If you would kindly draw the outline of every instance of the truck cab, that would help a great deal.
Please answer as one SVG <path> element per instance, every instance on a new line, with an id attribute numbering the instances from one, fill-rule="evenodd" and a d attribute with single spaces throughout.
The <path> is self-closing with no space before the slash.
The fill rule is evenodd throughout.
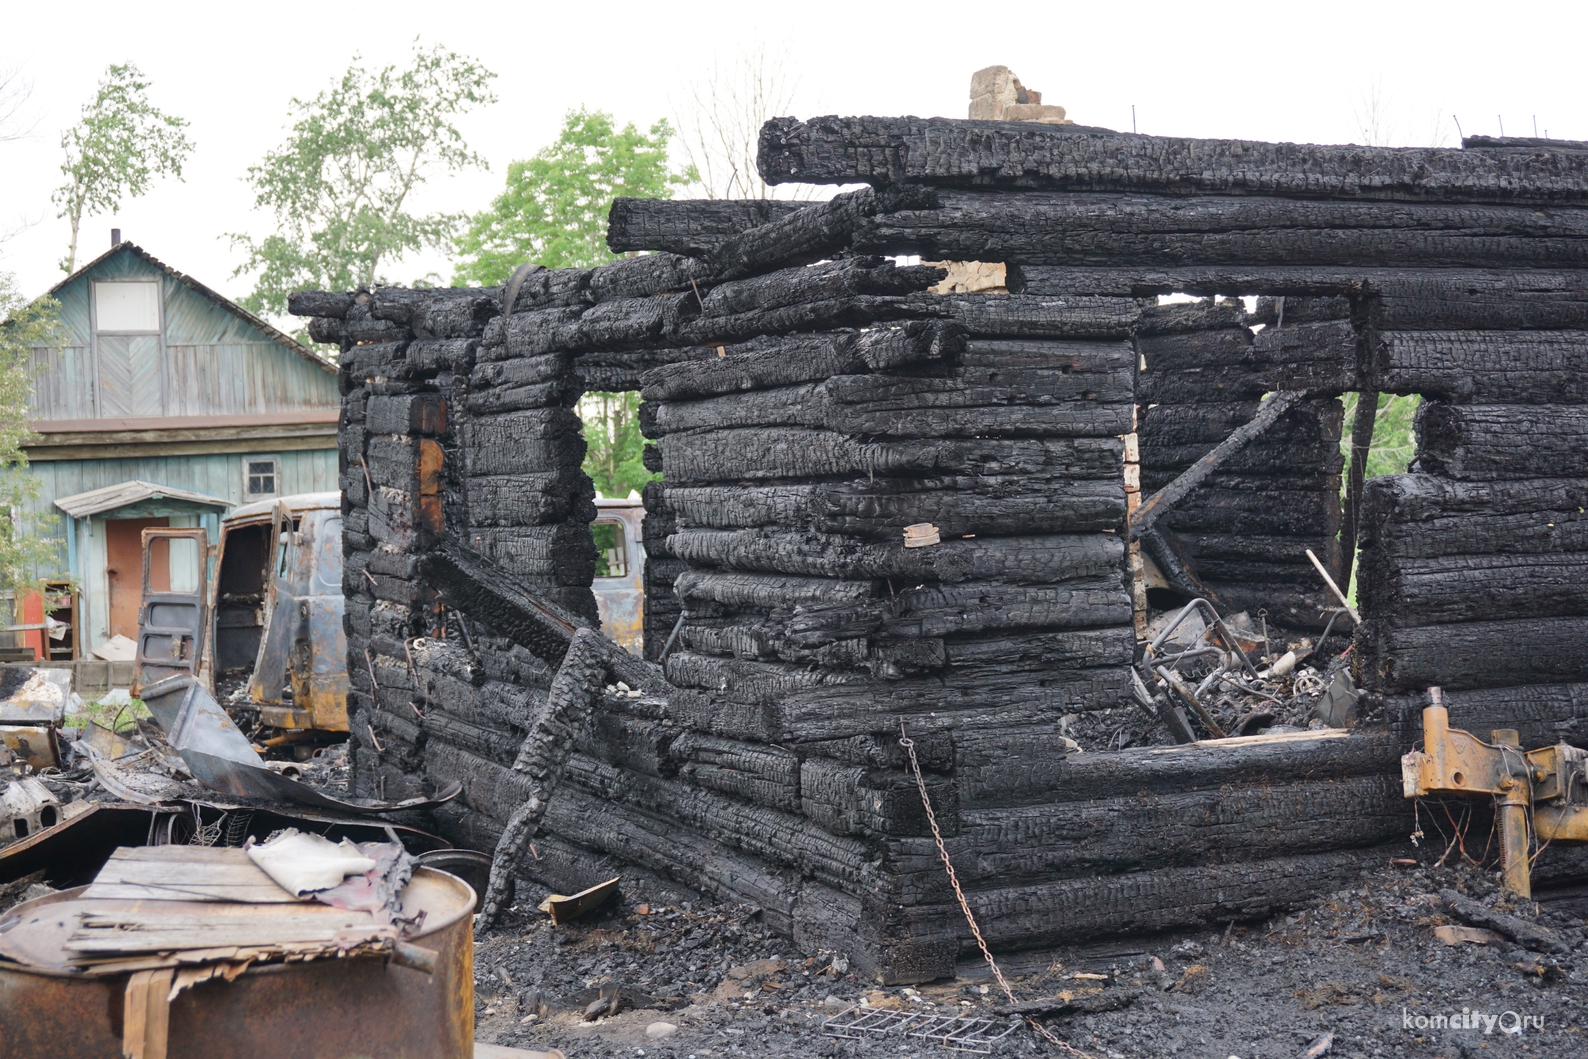
<path id="1" fill-rule="evenodd" d="M 342 521 L 339 492 L 296 495 L 239 506 L 221 521 L 214 582 L 209 599 L 209 650 L 206 682 L 223 707 L 258 709 L 261 726 L 291 732 L 346 732 L 348 684 L 342 579 Z"/>

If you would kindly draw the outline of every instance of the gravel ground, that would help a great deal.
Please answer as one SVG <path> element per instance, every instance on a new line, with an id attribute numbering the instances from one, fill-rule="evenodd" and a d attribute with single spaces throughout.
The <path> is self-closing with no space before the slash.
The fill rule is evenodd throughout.
<path id="1" fill-rule="evenodd" d="M 1500 902 L 1494 875 L 1480 870 L 1387 865 L 1356 886 L 1290 915 L 1202 934 L 1118 939 L 1090 947 L 1006 958 L 1009 984 L 1060 1040 L 1095 1059 L 1182 1057 L 1296 1059 L 1327 1043 L 1326 1055 L 1348 1057 L 1588 1056 L 1583 1014 L 1588 998 L 1588 948 L 1584 922 L 1566 910 Z M 983 966 L 963 961 L 964 978 L 914 987 L 881 988 L 854 975 L 840 953 L 799 951 L 761 926 L 755 909 L 711 904 L 657 890 L 624 894 L 584 919 L 557 927 L 524 904 L 476 947 L 477 1035 L 480 1041 L 530 1049 L 561 1049 L 568 1057 L 644 1056 L 656 1059 L 756 1056 L 946 1056 L 946 1046 L 901 1038 L 842 1040 L 823 1033 L 824 1020 L 852 1006 L 1008 1019 L 1008 1007 Z M 1435 927 L 1454 922 L 1436 897 L 1441 888 L 1455 889 L 1553 930 L 1571 951 L 1553 955 L 1529 951 L 1505 939 L 1449 946 L 1435 937 Z M 991 1049 L 995 1055 L 1066 1054 L 1022 1024 Z M 602 986 L 620 1002 L 617 1014 L 604 1013 Z M 1461 1013 L 1457 1028 L 1441 1028 L 1429 1019 Z"/>

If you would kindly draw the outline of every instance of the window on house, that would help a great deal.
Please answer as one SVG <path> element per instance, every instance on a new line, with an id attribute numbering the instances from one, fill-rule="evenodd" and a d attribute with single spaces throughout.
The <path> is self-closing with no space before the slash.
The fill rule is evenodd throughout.
<path id="1" fill-rule="evenodd" d="M 159 316 L 159 283 L 151 280 L 96 282 L 93 286 L 96 329 L 100 332 L 121 333 L 158 333 L 160 329 Z"/>
<path id="2" fill-rule="evenodd" d="M 250 459 L 245 460 L 245 493 L 249 500 L 275 497 L 279 492 L 279 461 L 273 458 L 265 459 Z"/>

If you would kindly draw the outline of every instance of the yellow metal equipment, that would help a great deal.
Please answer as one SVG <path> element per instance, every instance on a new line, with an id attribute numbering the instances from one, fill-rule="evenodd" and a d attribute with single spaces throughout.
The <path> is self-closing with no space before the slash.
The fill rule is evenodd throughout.
<path id="1" fill-rule="evenodd" d="M 1402 759 L 1403 789 L 1407 798 L 1446 794 L 1493 797 L 1501 839 L 1502 871 L 1506 890 L 1530 899 L 1530 831 L 1540 841 L 1588 841 L 1588 751 L 1562 744 L 1523 752 L 1516 730 L 1494 730 L 1488 743 L 1466 731 L 1450 728 L 1441 688 L 1430 688 L 1432 704 L 1423 710 L 1424 750 L 1408 752 Z"/>

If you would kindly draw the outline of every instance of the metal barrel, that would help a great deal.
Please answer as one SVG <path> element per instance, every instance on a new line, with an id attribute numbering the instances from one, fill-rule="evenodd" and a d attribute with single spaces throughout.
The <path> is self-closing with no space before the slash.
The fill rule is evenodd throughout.
<path id="1" fill-rule="evenodd" d="M 470 1059 L 474 1035 L 473 959 L 471 925 L 475 896 L 470 886 L 446 872 L 420 866 L 402 897 L 405 913 L 424 909 L 423 930 L 408 941 L 438 953 L 434 972 L 430 974 L 378 958 L 364 957 L 252 966 L 234 981 L 213 980 L 183 991 L 170 1004 L 167 1058 L 183 1059 Z M 63 951 L 57 967 L 45 960 L 24 964 L 0 960 L 0 1050 L 9 1059 L 122 1059 L 123 1010 L 128 974 L 92 978 L 67 967 Z M 5 913 L 0 922 L 31 916 L 64 915 L 81 888 L 29 901 Z"/>

